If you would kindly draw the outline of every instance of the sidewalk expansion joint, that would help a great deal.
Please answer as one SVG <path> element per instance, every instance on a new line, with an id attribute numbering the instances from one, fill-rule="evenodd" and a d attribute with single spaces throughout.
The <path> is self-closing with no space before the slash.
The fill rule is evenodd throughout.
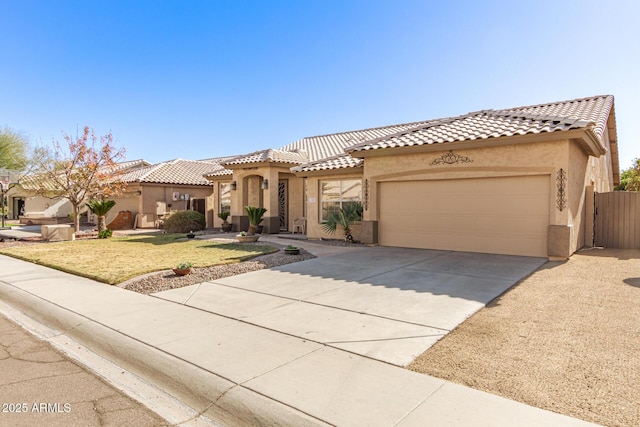
<path id="1" fill-rule="evenodd" d="M 248 289 L 211 281 L 201 283 L 198 285 L 208 284 L 225 287 L 238 290 L 285 299 L 290 301 L 303 303 L 353 313 L 379 318 L 405 324 L 425 327 L 442 331 L 447 333 L 451 331 L 450 329 L 413 322 L 360 311 L 310 301 L 301 299 L 278 295 L 272 293 L 264 292 L 252 289 Z M 156 294 L 150 294 L 149 296 L 178 304 L 185 305 L 193 308 L 197 308 L 186 304 L 166 299 Z M 197 309 L 232 319 L 241 320 L 236 318 L 212 312 L 199 308 Z M 327 291 L 312 295 L 312 298 L 332 290 L 327 290 Z"/>
<path id="2" fill-rule="evenodd" d="M 209 370 L 201 366 L 149 343 L 125 333 L 108 325 L 90 318 L 85 315 L 64 307 L 56 303 L 34 294 L 28 291 L 18 288 L 12 284 L 8 284 L 18 290 L 54 306 L 59 308 L 64 311 L 74 314 L 86 320 L 86 322 L 79 323 L 54 336 L 69 336 L 68 333 L 83 325 L 92 323 L 103 327 L 122 336 L 132 340 L 138 343 L 181 361 L 198 368 L 206 372 L 228 381 L 237 385 L 237 382 L 231 379 Z"/>
<path id="3" fill-rule="evenodd" d="M 373 342 L 403 341 L 402 340 L 422 338 L 437 337 L 443 337 L 445 334 L 429 334 L 427 335 L 406 336 L 400 337 L 386 338 L 363 340 L 357 340 L 335 341 L 329 341 L 324 344 L 328 344 L 326 345 L 337 344 L 360 343 Z"/>
<path id="4" fill-rule="evenodd" d="M 347 353 L 391 366 L 404 368 L 404 366 L 396 364 L 353 351 L 347 349 L 336 347 L 324 342 L 305 337 L 301 337 L 297 335 L 261 325 L 245 320 L 214 312 L 197 307 L 187 305 L 186 307 L 213 315 L 236 321 L 245 324 L 256 327 L 273 332 L 299 339 L 305 342 L 309 342 L 313 343 Z M 163 300 L 163 299 L 154 295 L 149 296 Z M 442 328 L 433 328 L 443 330 Z M 434 336 L 438 336 L 441 334 L 436 334 Z M 234 381 L 230 380 L 230 381 L 235 383 Z M 306 354 L 311 354 L 312 352 Z"/>
<path id="5" fill-rule="evenodd" d="M 420 401 L 400 419 L 398 421 L 395 425 L 397 425 L 401 424 L 403 420 L 404 420 L 408 417 L 414 412 L 422 405 L 434 395 L 447 384 L 447 381 L 443 380 L 442 379 L 443 383 L 430 393 L 423 399 Z"/>
<path id="6" fill-rule="evenodd" d="M 292 409 L 300 413 L 304 414 L 313 419 L 317 420 L 330 426 L 337 427 L 336 424 L 331 423 L 308 412 L 307 412 L 280 400 L 274 398 L 252 388 L 244 385 L 238 386 L 241 387 L 263 397 L 287 407 Z"/>
<path id="7" fill-rule="evenodd" d="M 224 397 L 232 391 L 238 388 L 244 389 L 277 403 L 292 409 L 318 421 L 331 425 L 333 425 L 320 418 L 284 402 L 276 399 L 270 396 L 253 389 L 247 385 L 248 382 L 267 374 L 307 356 L 321 349 L 322 348 L 318 348 L 272 368 L 244 381 L 240 383 L 228 380 L 234 384 L 222 393 L 206 407 L 200 411 L 190 419 L 179 424 L 184 424 L 201 416 L 205 416 L 205 413 L 213 407 Z"/>

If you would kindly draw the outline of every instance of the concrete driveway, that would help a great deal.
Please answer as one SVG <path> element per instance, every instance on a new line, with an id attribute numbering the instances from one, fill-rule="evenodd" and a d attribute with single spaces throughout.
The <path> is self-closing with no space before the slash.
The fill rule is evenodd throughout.
<path id="1" fill-rule="evenodd" d="M 547 262 L 542 258 L 383 247 L 361 247 L 342 250 L 335 254 L 267 270 L 253 272 L 159 293 L 153 296 L 255 325 L 400 366 L 405 366 L 463 321 L 514 284 Z"/>

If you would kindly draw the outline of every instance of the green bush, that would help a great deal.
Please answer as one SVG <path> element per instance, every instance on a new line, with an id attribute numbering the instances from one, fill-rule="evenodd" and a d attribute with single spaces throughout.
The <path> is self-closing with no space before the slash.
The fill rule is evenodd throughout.
<path id="1" fill-rule="evenodd" d="M 164 228 L 167 233 L 187 233 L 191 231 L 196 231 L 203 230 L 206 226 L 205 216 L 196 211 L 178 211 L 167 218 L 164 223 Z"/>
<path id="2" fill-rule="evenodd" d="M 112 230 L 107 228 L 108 229 L 103 230 L 98 233 L 98 238 L 100 239 L 104 239 L 112 237 Z"/>

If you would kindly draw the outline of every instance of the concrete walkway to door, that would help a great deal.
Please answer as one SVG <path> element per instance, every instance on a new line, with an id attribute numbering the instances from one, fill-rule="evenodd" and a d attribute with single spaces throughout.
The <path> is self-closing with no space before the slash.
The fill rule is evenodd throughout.
<path id="1" fill-rule="evenodd" d="M 158 293 L 153 296 L 198 309 L 396 365 L 405 366 L 480 308 L 547 261 L 539 258 L 444 251 L 380 247 L 359 247 L 345 248 L 299 242 L 298 246 L 306 245 L 307 251 L 325 253 L 319 258 Z M 266 242 L 275 238 L 265 236 Z"/>

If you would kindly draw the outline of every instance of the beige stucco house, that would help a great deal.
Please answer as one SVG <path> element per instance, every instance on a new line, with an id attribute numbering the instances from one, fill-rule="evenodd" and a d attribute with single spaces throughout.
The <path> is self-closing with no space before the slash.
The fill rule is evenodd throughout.
<path id="1" fill-rule="evenodd" d="M 50 224 L 71 222 L 70 215 L 72 215 L 73 210 L 70 202 L 66 199 L 58 197 L 48 197 L 37 195 L 30 191 L 36 182 L 28 176 L 21 177 L 16 174 L 13 179 L 13 183 L 10 189 L 7 193 L 8 203 L 8 217 L 12 219 L 19 219 L 22 224 Z M 151 165 L 144 160 L 136 160 L 120 162 L 116 166 L 115 171 L 124 174 L 130 171 Z M 41 182 L 37 185 L 47 185 L 47 182 Z"/>
<path id="2" fill-rule="evenodd" d="M 212 224 L 214 214 L 212 185 L 203 175 L 208 172 L 219 167 L 215 159 L 196 161 L 180 159 L 175 159 L 130 171 L 119 178 L 127 183 L 125 192 L 117 198 L 115 207 L 106 219 L 108 225 L 120 211 L 128 211 L 132 213 L 133 224 L 139 228 L 156 228 L 160 226 L 161 221 L 173 212 L 181 210 L 193 210 L 198 211 L 204 215 L 208 225 Z"/>
<path id="3" fill-rule="evenodd" d="M 363 219 L 355 228 L 356 238 L 366 243 L 394 246 L 548 257 L 566 257 L 582 246 L 591 244 L 593 232 L 593 193 L 611 191 L 619 179 L 614 103 L 613 96 L 596 96 L 588 98 L 500 110 L 486 110 L 453 117 L 305 138 L 276 150 L 266 150 L 220 161 L 221 168 L 206 174 L 214 186 L 214 206 L 218 209 L 229 204 L 237 231 L 249 225 L 242 207 L 249 204 L 268 208 L 265 231 L 272 233 L 291 229 L 295 218 L 306 218 L 306 233 L 309 238 L 332 237 L 321 229 L 329 209 L 357 199 L 363 203 Z"/>
<path id="4" fill-rule="evenodd" d="M 277 233 L 302 229 L 310 239 L 339 238 L 340 234 L 330 235 L 321 228 L 329 212 L 349 202 L 360 201 L 363 207 L 363 218 L 352 230 L 355 238 L 365 243 L 392 246 L 548 257 L 567 257 L 581 247 L 593 243 L 594 192 L 610 192 L 619 181 L 619 173 L 614 102 L 613 96 L 596 96 L 588 98 L 498 110 L 485 110 L 454 117 L 401 124 L 304 138 L 277 149 L 268 149 L 241 155 L 194 161 L 180 159 L 128 169 L 122 176 L 128 185 L 107 222 L 120 211 L 131 211 L 136 227 L 155 227 L 172 211 L 189 209 L 201 211 L 206 216 L 208 227 L 220 227 L 219 212 L 228 211 L 235 231 L 247 230 L 249 223 L 244 207 L 249 205 L 267 208 L 263 232 Z M 31 205 L 44 202 L 33 199 Z"/>
<path id="5" fill-rule="evenodd" d="M 214 159 L 202 161 L 177 159 L 152 165 L 143 160 L 119 163 L 119 178 L 128 184 L 122 194 L 115 198 L 116 204 L 106 217 L 106 222 L 109 228 L 157 228 L 165 217 L 177 210 L 195 210 L 201 212 L 211 225 L 213 216 L 212 197 L 212 184 L 202 175 L 216 168 L 220 168 Z M 24 223 L 42 224 L 47 223 L 68 222 L 72 209 L 68 200 L 56 197 L 52 198 L 31 195 L 27 190 L 17 187 L 9 193 L 9 204 L 14 209 L 9 213 Z M 116 226 L 112 223 L 121 212 L 128 212 L 128 220 Z M 89 222 L 96 224 L 97 220 L 90 212 L 86 212 Z"/>

